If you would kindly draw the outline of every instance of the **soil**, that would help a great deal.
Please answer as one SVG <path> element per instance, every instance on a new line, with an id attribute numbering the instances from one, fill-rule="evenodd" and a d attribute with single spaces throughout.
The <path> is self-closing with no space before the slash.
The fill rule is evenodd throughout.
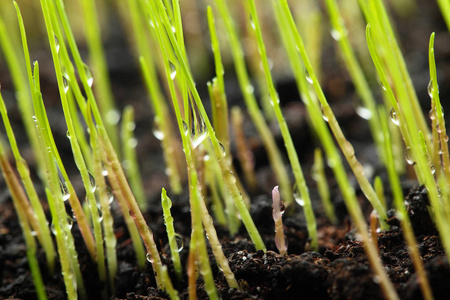
<path id="1" fill-rule="evenodd" d="M 346 209 L 331 173 L 329 182 L 332 198 L 339 220 L 338 225 L 332 225 L 326 218 L 315 190 L 315 184 L 309 174 L 312 165 L 314 141 L 306 122 L 306 114 L 292 79 L 279 79 L 278 86 L 283 109 L 294 139 L 311 191 L 318 222 L 319 238 L 319 249 L 317 253 L 309 250 L 309 242 L 302 210 L 298 205 L 291 206 L 283 216 L 285 233 L 288 243 L 288 255 L 279 255 L 275 246 L 270 191 L 275 185 L 261 142 L 248 119 L 245 126 L 255 157 L 259 188 L 251 195 L 251 214 L 268 249 L 266 253 L 255 249 L 243 227 L 236 236 L 231 237 L 226 228 L 216 227 L 223 250 L 240 285 L 240 290 L 229 288 L 223 275 L 218 269 L 211 251 L 209 257 L 214 273 L 215 283 L 222 299 L 383 299 L 379 284 L 373 274 L 360 241 L 348 217 Z M 175 281 L 160 205 L 159 193 L 162 186 L 167 186 L 158 140 L 148 134 L 152 125 L 150 109 L 146 106 L 145 91 L 140 84 L 139 74 L 127 49 L 123 48 L 123 40 L 110 41 L 108 53 L 115 95 L 121 106 L 132 104 L 136 110 L 136 134 L 139 141 L 138 152 L 150 208 L 145 214 L 162 254 L 163 263 L 167 264 L 181 299 L 188 299 L 187 276 L 180 282 Z M 394 14 L 394 19 L 400 20 L 397 24 L 400 41 L 404 49 L 417 91 L 425 111 L 429 110 L 429 100 L 426 90 L 428 79 L 427 55 L 429 33 L 436 31 L 436 53 L 441 99 L 449 98 L 450 76 L 450 44 L 449 35 L 436 4 L 418 0 L 417 13 L 403 18 Z M 27 262 L 25 245 L 13 206 L 3 178 L 0 178 L 0 299 L 35 299 L 36 295 Z M 370 139 L 366 122 L 355 113 L 353 100 L 355 93 L 346 72 L 330 57 L 334 57 L 333 44 L 328 44 L 324 51 L 324 70 L 330 70 L 323 77 L 324 89 L 346 135 L 355 147 L 357 156 L 364 165 L 371 168 L 372 177 L 378 174 L 386 180 L 386 175 L 379 164 Z M 447 299 L 450 292 L 450 266 L 443 250 L 437 231 L 428 213 L 429 203 L 425 189 L 412 180 L 403 177 L 405 200 L 435 299 Z M 168 299 L 168 294 L 157 289 L 150 262 L 140 271 L 136 265 L 134 252 L 123 220 L 117 212 L 114 224 L 118 242 L 117 250 L 119 269 L 115 284 L 115 292 L 111 299 Z M 422 299 L 419 285 L 395 212 L 389 211 L 390 230 L 377 233 L 380 254 L 383 264 L 401 299 Z M 98 280 L 95 266 L 90 259 L 75 222 L 73 232 L 89 300 L 101 298 L 102 283 Z M 184 247 L 180 253 L 184 267 L 189 253 L 190 215 L 188 196 L 171 196 L 173 203 L 172 211 L 176 230 L 184 239 Z M 60 271 L 52 275 L 46 271 L 44 254 L 40 251 L 38 255 L 49 299 L 67 299 Z M 57 96 L 52 75 L 45 76 L 45 67 L 41 67 L 44 97 L 48 102 L 52 123 L 63 122 L 57 111 Z M 55 126 L 54 133 L 58 144 L 70 154 L 64 131 Z M 10 114 L 18 133 L 22 130 L 18 113 L 14 108 Z M 364 212 L 368 216 L 371 209 L 354 182 Z M 197 285 L 197 299 L 207 299 L 201 278 Z M 235 91 L 229 94 L 230 105 L 242 105 L 242 101 Z M 226 84 L 230 90 L 237 89 L 237 84 L 231 78 Z M 283 150 L 283 142 L 279 133 L 273 129 L 278 143 Z M 8 87 L 9 79 L 3 73 L 1 83 Z M 68 165 L 72 165 L 71 174 L 77 174 L 68 154 Z M 388 198 L 388 182 L 384 179 Z M 337 93 L 336 86 L 342 87 Z"/>

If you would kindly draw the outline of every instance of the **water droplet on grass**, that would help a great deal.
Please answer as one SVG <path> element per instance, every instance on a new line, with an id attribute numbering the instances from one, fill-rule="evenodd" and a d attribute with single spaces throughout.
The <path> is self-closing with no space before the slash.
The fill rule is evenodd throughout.
<path id="1" fill-rule="evenodd" d="M 177 73 L 175 65 L 170 61 L 169 62 L 170 72 L 170 76 L 172 80 L 174 80 L 176 76 Z"/>
<path id="2" fill-rule="evenodd" d="M 184 246 L 184 242 L 182 236 L 178 234 L 175 234 L 173 238 L 175 239 L 177 246 L 176 252 L 181 252 L 183 250 Z"/>
<path id="3" fill-rule="evenodd" d="M 397 114 L 394 108 L 391 108 L 390 112 L 390 116 L 391 120 L 395 125 L 399 126 L 400 124 L 400 122 L 397 116 Z"/>
<path id="4" fill-rule="evenodd" d="M 406 147 L 405 150 L 405 158 L 406 162 L 410 165 L 414 165 L 415 162 L 414 161 L 412 155 L 411 149 L 410 147 Z"/>
<path id="5" fill-rule="evenodd" d="M 313 80 L 310 75 L 308 71 L 306 69 L 305 72 L 305 77 L 307 81 L 311 84 L 313 84 Z"/>
<path id="6" fill-rule="evenodd" d="M 298 187 L 296 183 L 293 187 L 293 195 L 296 202 L 296 203 L 302 207 L 303 207 L 305 203 L 303 198 L 302 197 Z"/>
<path id="7" fill-rule="evenodd" d="M 89 87 L 92 87 L 94 79 L 91 71 L 89 67 L 85 64 L 84 63 L 84 68 L 86 75 L 87 83 Z"/>

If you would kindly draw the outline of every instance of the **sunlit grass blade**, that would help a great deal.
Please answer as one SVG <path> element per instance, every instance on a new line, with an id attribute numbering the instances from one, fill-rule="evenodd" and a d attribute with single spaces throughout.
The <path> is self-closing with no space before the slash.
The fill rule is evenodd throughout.
<path id="1" fill-rule="evenodd" d="M 279 19 L 283 20 L 287 20 L 286 24 L 284 28 L 289 30 L 294 36 L 294 40 L 297 48 L 300 52 L 302 59 L 320 102 L 324 110 L 324 115 L 328 118 L 330 126 L 337 139 L 340 144 L 341 148 L 348 143 L 343 136 L 339 129 L 336 131 L 337 122 L 334 118 L 334 116 L 324 96 L 323 92 L 315 75 L 304 47 L 303 42 L 297 30 L 287 2 L 283 0 L 282 2 L 273 1 L 275 11 L 279 10 Z M 370 240 L 366 224 L 360 208 L 354 196 L 349 195 L 345 197 L 348 210 L 364 242 L 364 247 L 374 273 L 379 277 L 381 287 L 386 298 L 391 299 L 398 299 L 398 296 L 394 288 L 381 264 L 378 252 L 375 246 Z M 367 180 L 362 173 L 362 166 L 358 163 L 354 165 L 354 160 L 357 159 L 353 157 L 347 157 L 352 159 L 353 167 L 358 167 L 358 172 L 354 172 L 356 176 Z M 380 207 L 377 207 L 378 214 L 384 210 Z M 352 152 L 343 149 L 346 156 Z M 382 221 L 382 216 L 379 220 Z"/>
<path id="2" fill-rule="evenodd" d="M 254 88 L 250 81 L 244 57 L 244 52 L 240 43 L 235 25 L 227 6 L 226 2 L 222 0 L 215 0 L 217 8 L 225 24 L 226 33 L 229 41 L 238 80 L 249 114 L 262 140 L 267 152 L 271 166 L 278 180 L 282 197 L 286 203 L 292 203 L 293 199 L 293 194 L 289 178 L 282 158 L 273 136 L 258 106 L 254 93 Z"/>
<path id="3" fill-rule="evenodd" d="M 134 110 L 132 106 L 126 106 L 123 112 L 122 119 L 121 133 L 122 145 L 122 149 L 124 168 L 131 187 L 134 194 L 137 202 L 141 210 L 145 212 L 147 207 L 146 199 L 142 182 L 142 178 L 140 174 L 139 166 L 137 157 L 136 152 L 137 141 L 134 135 L 135 124 L 134 119 Z"/>
<path id="4" fill-rule="evenodd" d="M 308 234 L 311 241 L 311 247 L 314 251 L 318 251 L 317 225 L 308 189 L 294 144 L 285 120 L 280 107 L 278 94 L 275 88 L 272 78 L 264 44 L 260 28 L 258 17 L 256 14 L 256 9 L 254 5 L 254 0 L 249 0 L 252 27 L 255 29 L 256 38 L 263 68 L 269 92 L 271 103 L 275 113 L 276 118 L 278 122 L 288 155 L 289 159 L 294 175 L 297 188 L 301 198 L 302 198 L 304 211 L 306 219 Z"/>

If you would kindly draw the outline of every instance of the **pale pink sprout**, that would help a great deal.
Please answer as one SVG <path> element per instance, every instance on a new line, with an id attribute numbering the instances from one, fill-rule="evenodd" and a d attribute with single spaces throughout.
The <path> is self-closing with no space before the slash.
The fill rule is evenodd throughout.
<path id="1" fill-rule="evenodd" d="M 287 252 L 287 245 L 284 233 L 283 225 L 282 220 L 282 204 L 280 199 L 280 195 L 278 186 L 275 186 L 272 192 L 273 204 L 273 217 L 275 225 L 275 243 L 278 250 L 281 255 L 285 255 Z"/>

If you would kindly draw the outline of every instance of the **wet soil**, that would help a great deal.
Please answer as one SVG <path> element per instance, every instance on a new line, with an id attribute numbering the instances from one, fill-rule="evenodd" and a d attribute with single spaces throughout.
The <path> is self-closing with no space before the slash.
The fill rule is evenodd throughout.
<path id="1" fill-rule="evenodd" d="M 248 120 L 245 126 L 255 157 L 259 189 L 251 195 L 251 214 L 268 249 L 266 253 L 256 251 L 243 227 L 234 238 L 229 235 L 227 229 L 217 226 L 217 231 L 225 254 L 240 286 L 240 290 L 229 288 L 210 251 L 210 259 L 217 288 L 223 299 L 383 299 L 378 280 L 374 276 L 361 243 L 353 228 L 335 182 L 330 173 L 330 190 L 339 221 L 338 225 L 333 225 L 326 219 L 309 172 L 312 165 L 314 142 L 306 121 L 305 109 L 299 100 L 294 81 L 290 79 L 282 79 L 277 83 L 283 109 L 294 139 L 312 194 L 313 204 L 317 213 L 319 236 L 319 249 L 317 253 L 309 250 L 309 242 L 302 210 L 300 206 L 290 207 L 283 216 L 285 233 L 288 243 L 288 256 L 279 255 L 275 246 L 270 193 L 275 184 L 262 144 Z M 150 208 L 145 214 L 160 249 L 164 263 L 168 265 L 171 277 L 175 279 L 158 195 L 162 186 L 167 186 L 158 141 L 150 135 L 151 121 L 150 109 L 146 105 L 144 88 L 135 82 L 140 80 L 129 53 L 125 53 L 120 61 L 130 61 L 127 65 L 110 59 L 115 95 L 121 106 L 132 103 L 136 110 L 136 131 L 139 141 L 138 151 Z M 418 13 L 398 22 L 399 38 L 406 53 L 406 61 L 411 64 L 413 80 L 425 111 L 429 111 L 429 99 L 426 92 L 428 38 L 431 31 L 436 31 L 436 50 L 441 100 L 450 96 L 450 46 L 449 35 L 435 4 L 429 6 L 428 1 L 418 1 Z M 35 299 L 36 295 L 27 262 L 25 245 L 9 193 L 6 189 L 4 179 L 0 177 L 0 299 Z M 407 178 L 403 178 L 405 200 L 435 299 L 446 299 L 450 293 L 450 268 L 435 227 L 428 214 L 429 204 L 425 189 Z M 354 112 L 355 93 L 347 75 L 334 61 L 330 62 L 333 44 L 324 50 L 325 61 L 334 67 L 324 74 L 324 89 L 346 135 L 355 147 L 357 156 L 371 171 L 370 180 L 376 175 L 386 178 L 377 160 L 366 123 Z M 117 212 L 114 224 L 118 242 L 117 250 L 119 269 L 115 284 L 115 291 L 111 299 L 168 299 L 168 294 L 157 289 L 150 262 L 142 270 L 138 269 L 130 238 L 123 220 Z M 419 285 L 395 212 L 390 211 L 389 231 L 378 232 L 377 237 L 382 262 L 401 299 L 422 299 Z M 73 232 L 89 299 L 103 298 L 95 266 L 89 257 L 75 222 Z M 185 267 L 189 251 L 190 217 L 188 196 L 171 196 L 176 230 L 184 239 L 184 247 L 179 254 Z M 67 299 L 60 271 L 50 275 L 45 266 L 45 255 L 40 251 L 38 255 L 49 299 Z M 41 75 L 43 83 L 51 87 L 44 90 L 50 105 L 57 106 L 57 91 L 53 89 L 54 79 Z M 181 282 L 173 281 L 182 299 L 188 299 L 187 280 L 186 274 Z M 354 181 L 353 182 L 366 216 L 372 211 Z M 201 278 L 197 283 L 197 299 L 207 299 Z M 232 92 L 229 100 L 233 105 L 242 105 L 240 96 Z M 56 124 L 62 121 L 58 113 L 49 108 L 52 122 Z M 112 43 L 111 58 L 125 50 Z M 65 140 L 65 130 L 55 129 L 56 139 Z M 283 140 L 273 125 L 278 144 L 283 148 Z M 231 80 L 226 85 L 232 91 L 237 89 L 237 83 Z M 19 123 L 18 111 L 11 110 L 12 119 Z M 385 180 L 386 193 L 389 201 L 389 187 Z M 66 143 L 60 142 L 61 147 L 68 147 Z M 77 174 L 74 165 L 72 173 Z M 16 124 L 18 132 L 22 129 Z M 336 86 L 342 87 L 336 92 Z"/>

